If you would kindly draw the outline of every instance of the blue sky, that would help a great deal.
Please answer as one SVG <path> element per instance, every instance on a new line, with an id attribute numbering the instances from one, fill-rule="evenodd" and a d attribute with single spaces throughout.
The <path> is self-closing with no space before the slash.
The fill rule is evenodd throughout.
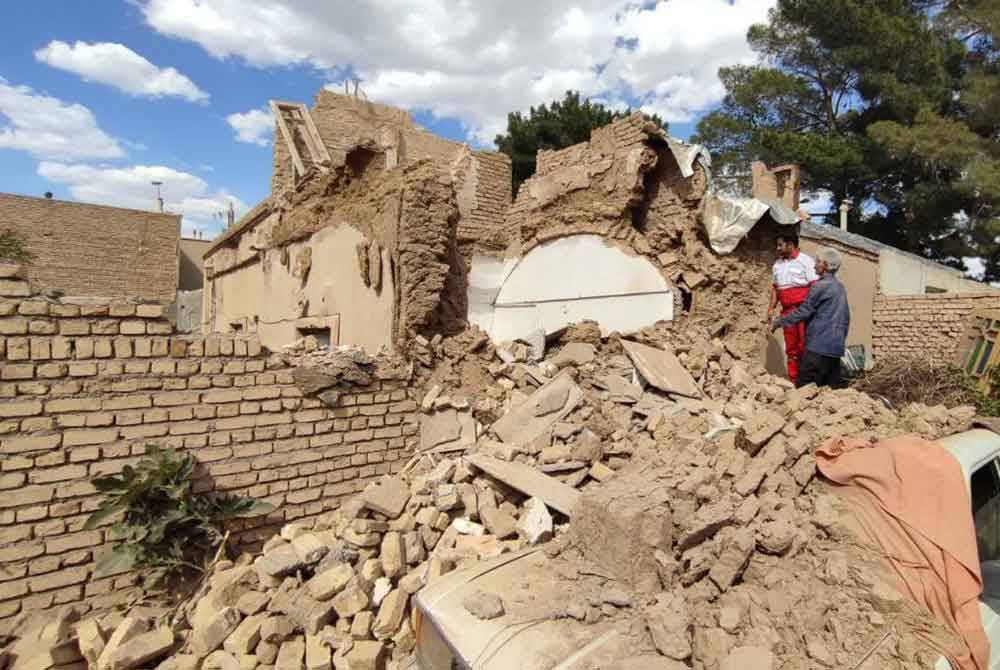
<path id="1" fill-rule="evenodd" d="M 104 0 L 92 3 L 40 1 L 20 4 L 0 50 L 0 191 L 38 195 L 51 190 L 56 197 L 143 208 L 154 207 L 153 179 L 161 180 L 168 209 L 184 214 L 185 234 L 197 229 L 212 237 L 221 227 L 213 215 L 232 201 L 241 213 L 268 194 L 270 170 L 270 120 L 264 115 L 269 98 L 310 102 L 322 86 L 340 81 L 346 70 L 357 74 L 369 99 L 410 108 L 419 124 L 453 139 L 487 147 L 509 112 L 553 99 L 570 87 L 614 106 L 641 107 L 669 119 L 674 136 L 688 137 L 698 117 L 721 100 L 722 91 L 715 74 L 720 65 L 751 60 L 744 36 L 748 25 L 764 18 L 773 0 L 672 0 L 642 4 L 601 1 L 564 2 L 416 0 L 392 4 L 375 0 L 305 3 L 289 0 Z M 695 36 L 689 28 L 695 21 L 701 28 Z"/>

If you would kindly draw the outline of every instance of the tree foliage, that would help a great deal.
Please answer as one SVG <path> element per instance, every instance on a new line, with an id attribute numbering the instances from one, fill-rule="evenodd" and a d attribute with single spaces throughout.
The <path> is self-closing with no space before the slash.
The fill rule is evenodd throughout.
<path id="1" fill-rule="evenodd" d="M 270 504 L 238 496 L 201 494 L 193 491 L 196 462 L 191 454 L 166 450 L 150 445 L 145 456 L 134 466 L 126 465 L 120 476 L 96 477 L 91 483 L 104 498 L 97 510 L 86 520 L 85 529 L 94 529 L 112 518 L 111 536 L 117 543 L 98 560 L 95 571 L 97 577 L 135 569 L 146 574 L 152 586 L 162 586 L 183 575 L 202 571 L 206 561 L 223 540 L 223 524 L 230 519 L 256 516 L 269 513 L 273 509 Z"/>
<path id="2" fill-rule="evenodd" d="M 500 152 L 507 154 L 511 158 L 513 190 L 515 196 L 521 184 L 536 172 L 536 154 L 540 149 L 553 150 L 560 149 L 589 140 L 591 131 L 632 114 L 632 109 L 615 111 L 588 99 L 581 99 L 579 92 L 567 91 L 563 99 L 531 108 L 527 116 L 519 112 L 508 113 L 507 134 L 496 135 L 495 142 Z M 646 116 L 665 130 L 668 126 L 656 115 Z"/>
<path id="3" fill-rule="evenodd" d="M 0 231 L 0 262 L 21 263 L 26 263 L 31 261 L 33 257 L 28 248 L 26 243 L 23 238 L 12 230 Z"/>
<path id="4" fill-rule="evenodd" d="M 753 159 L 773 163 L 798 162 L 805 168 L 808 189 L 830 191 L 837 202 L 846 197 L 861 205 L 853 210 L 850 229 L 959 268 L 963 256 L 984 256 L 989 280 L 1000 278 L 1000 90 L 1000 4 L 993 0 L 779 0 L 766 24 L 753 26 L 747 35 L 751 46 L 761 57 L 760 65 L 723 68 L 719 73 L 727 92 L 720 109 L 704 117 L 693 140 L 708 145 L 722 174 L 747 174 Z"/>

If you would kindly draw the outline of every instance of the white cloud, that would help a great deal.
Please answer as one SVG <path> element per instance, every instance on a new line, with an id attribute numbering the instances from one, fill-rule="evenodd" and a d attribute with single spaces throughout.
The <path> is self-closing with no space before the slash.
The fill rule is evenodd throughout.
<path id="1" fill-rule="evenodd" d="M 631 0 L 463 0 L 412 0 L 406 3 L 362 0 L 356 2 L 303 3 L 292 0 L 260 0 L 250 4 L 237 0 L 146 0 L 143 7 L 147 23 L 163 34 L 194 41 L 218 58 L 239 57 L 258 67 L 304 63 L 321 69 L 352 68 L 362 80 L 369 99 L 460 119 L 472 137 L 487 144 L 506 125 L 506 114 L 561 97 L 568 87 L 601 99 L 638 101 L 644 108 L 672 121 L 686 121 L 720 101 L 724 92 L 716 74 L 719 66 L 755 59 L 744 38 L 750 24 L 764 20 L 776 0 L 669 0 L 641 4 Z"/>
<path id="2" fill-rule="evenodd" d="M 125 153 L 117 141 L 100 129 L 94 116 L 89 109 L 79 104 L 68 104 L 56 98 L 36 93 L 28 86 L 13 86 L 0 76 L 0 149 L 11 149 L 25 151 L 39 158 L 62 160 L 105 159 L 121 157 Z"/>
<path id="3" fill-rule="evenodd" d="M 122 44 L 105 42 L 89 43 L 78 41 L 71 45 L 61 41 L 52 41 L 45 47 L 34 52 L 36 59 L 53 67 L 77 74 L 85 80 L 107 84 L 133 96 L 156 98 L 168 96 L 180 97 L 192 102 L 206 102 L 210 96 L 200 89 L 187 77 L 172 67 L 160 68 L 139 54 Z"/>
<path id="4" fill-rule="evenodd" d="M 233 113 L 225 118 L 236 133 L 236 139 L 241 142 L 265 146 L 270 145 L 270 137 L 274 128 L 274 120 L 273 115 L 269 108 L 264 109 L 254 109 L 244 113 Z"/>
<path id="5" fill-rule="evenodd" d="M 75 199 L 86 202 L 138 209 L 151 210 L 156 209 L 155 190 L 151 182 L 160 181 L 165 210 L 183 215 L 183 235 L 189 235 L 196 230 L 206 233 L 206 237 L 211 237 L 223 228 L 225 221 L 225 213 L 231 201 L 238 216 L 247 210 L 246 204 L 239 198 L 223 190 L 212 191 L 209 185 L 198 176 L 163 166 L 148 166 L 112 167 L 42 161 L 39 165 L 37 174 L 53 182 L 65 185 Z"/>

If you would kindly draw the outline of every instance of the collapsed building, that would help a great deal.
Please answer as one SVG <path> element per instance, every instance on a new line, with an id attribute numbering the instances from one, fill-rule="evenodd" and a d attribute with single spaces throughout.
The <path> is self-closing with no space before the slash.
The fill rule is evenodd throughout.
<path id="1" fill-rule="evenodd" d="M 767 253 L 772 247 L 773 227 L 763 223 L 735 251 L 744 262 L 721 263 L 705 244 L 699 217 L 709 185 L 708 159 L 703 150 L 677 142 L 637 113 L 594 131 L 589 142 L 539 154 L 537 173 L 523 184 L 512 204 L 508 157 L 442 139 L 416 126 L 405 112 L 323 90 L 312 109 L 300 104 L 274 103 L 277 120 L 272 193 L 212 246 L 206 255 L 205 330 L 259 335 L 264 345 L 277 349 L 310 334 L 323 343 L 399 349 L 416 335 L 452 334 L 472 322 L 500 341 L 541 329 L 549 335 L 568 323 L 598 316 L 605 332 L 627 332 L 689 312 L 719 313 L 719 307 L 746 299 L 759 301 L 766 288 Z M 744 314 L 750 327 L 752 309 L 725 311 Z"/>
<path id="2" fill-rule="evenodd" d="M 816 475 L 815 449 L 839 434 L 880 440 L 907 431 L 935 439 L 970 427 L 975 409 L 913 406 L 893 410 L 855 390 L 795 389 L 760 366 L 773 236 L 797 215 L 779 203 L 734 203 L 711 195 L 705 156 L 634 115 L 595 131 L 589 142 L 539 156 L 539 168 L 511 204 L 507 158 L 433 138 L 398 111 L 323 91 L 313 109 L 279 102 L 273 193 L 212 247 L 206 258 L 206 338 L 174 335 L 159 304 L 75 304 L 34 295 L 0 302 L 4 370 L 0 411 L 0 452 L 11 456 L 2 486 L 20 491 L 2 503 L 0 635 L 12 634 L 11 668 L 258 668 L 379 670 L 411 668 L 422 631 L 416 603 L 423 591 L 482 561 L 534 551 L 521 584 L 459 604 L 460 629 L 573 626 L 558 653 L 604 644 L 588 667 L 723 670 L 807 667 L 930 668 L 940 652 L 961 658 L 964 644 L 900 594 L 891 572 L 846 533 L 843 510 Z M 217 557 L 191 599 L 151 606 L 131 574 L 94 575 L 96 552 L 115 540 L 107 526 L 84 527 L 99 498 L 86 478 L 116 472 L 142 456 L 149 440 L 191 451 L 201 463 L 197 489 L 258 497 L 276 506 L 273 514 L 233 524 L 229 558 Z M 494 666 L 554 667 L 544 655 Z M 374 358 L 339 343 L 384 351 Z"/>

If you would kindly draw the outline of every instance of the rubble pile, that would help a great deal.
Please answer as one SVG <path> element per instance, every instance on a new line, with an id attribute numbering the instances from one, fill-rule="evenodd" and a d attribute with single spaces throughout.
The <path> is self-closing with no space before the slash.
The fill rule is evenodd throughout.
<path id="1" fill-rule="evenodd" d="M 288 524 L 255 555 L 217 562 L 197 594 L 167 616 L 153 620 L 148 610 L 98 617 L 57 629 L 30 629 L 12 649 L 13 670 L 23 667 L 19 647 L 64 654 L 46 668 L 86 661 L 99 670 L 176 669 L 378 670 L 409 667 L 416 640 L 411 597 L 439 577 L 468 564 L 536 545 L 543 546 L 551 579 L 513 593 L 472 593 L 463 603 L 470 616 L 503 623 L 543 619 L 612 624 L 629 644 L 622 667 L 768 670 L 774 668 L 852 667 L 871 649 L 865 668 L 931 668 L 937 655 L 926 642 L 927 619 L 892 588 L 882 565 L 850 542 L 835 500 L 815 478 L 814 450 L 829 438 L 842 435 L 875 439 L 910 431 L 932 438 L 969 428 L 974 409 L 908 407 L 897 413 L 856 390 L 801 389 L 744 363 L 726 343 L 724 323 L 646 330 L 633 341 L 613 336 L 603 339 L 594 324 L 583 323 L 548 341 L 541 333 L 495 347 L 481 331 L 415 342 L 423 387 L 420 450 L 400 473 L 385 477 L 311 525 Z M 371 359 L 321 349 L 280 354 L 294 357 L 302 391 L 321 397 L 346 376 L 372 374 Z"/>

